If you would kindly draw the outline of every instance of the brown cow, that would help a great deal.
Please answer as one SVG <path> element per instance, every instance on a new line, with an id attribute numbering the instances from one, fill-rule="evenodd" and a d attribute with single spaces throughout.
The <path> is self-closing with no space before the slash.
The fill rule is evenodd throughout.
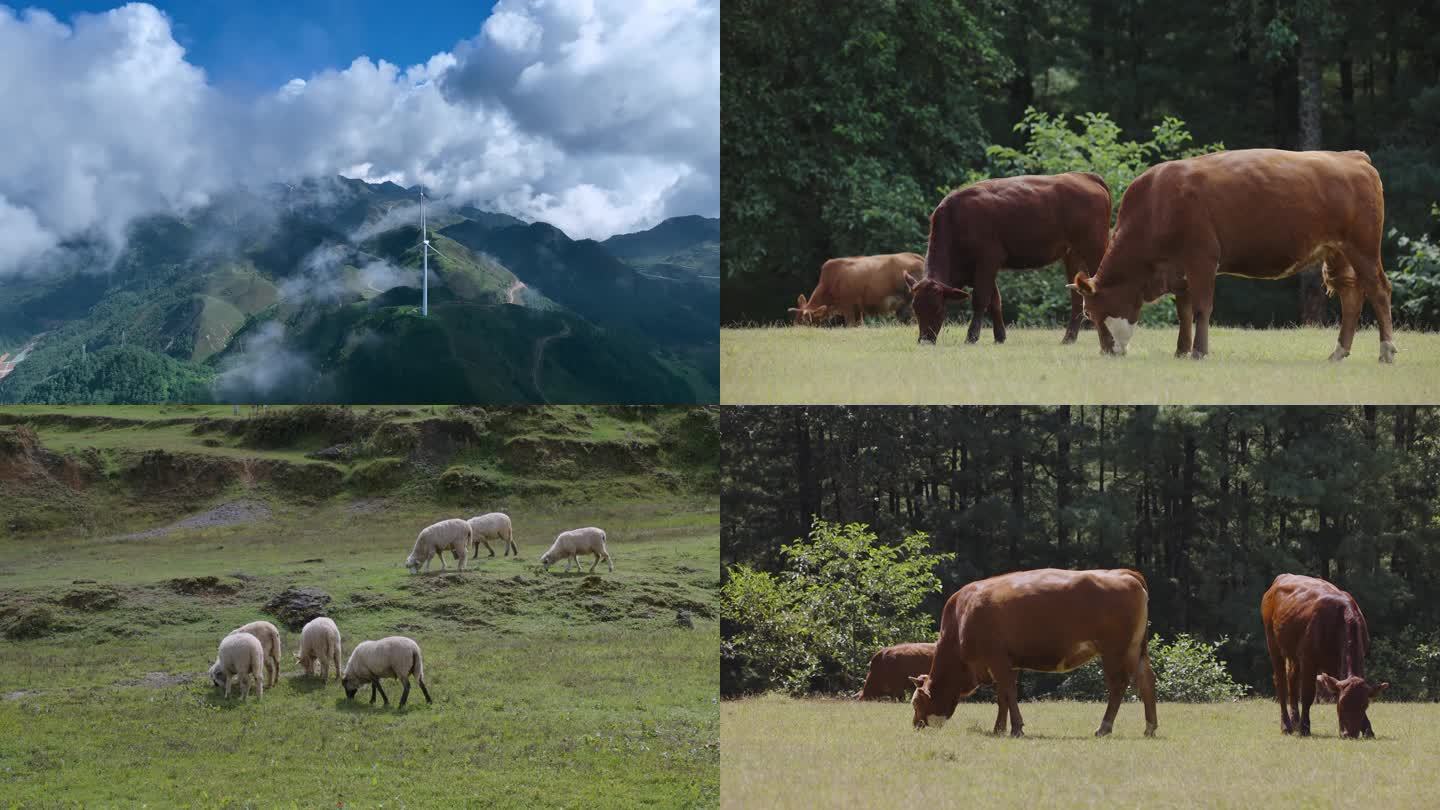
<path id="1" fill-rule="evenodd" d="M 1143 575 L 1130 569 L 1076 571 L 1041 569 L 1008 574 L 970 583 L 949 598 L 942 614 L 940 638 L 930 673 L 912 679 L 917 688 L 912 699 L 914 727 L 942 726 L 954 713 L 958 700 L 973 693 L 981 684 L 995 684 L 998 712 L 993 733 L 1004 733 L 1008 708 L 1012 736 L 1024 736 L 1017 698 L 1017 670 L 1064 672 L 1078 667 L 1100 654 L 1110 699 L 1096 736 L 1109 735 L 1127 686 L 1134 682 L 1144 703 L 1147 737 L 1156 731 L 1155 681 L 1145 636 L 1148 613 L 1148 589 Z"/>
<path id="2" fill-rule="evenodd" d="M 1388 683 L 1375 684 L 1364 677 L 1364 660 L 1369 648 L 1368 626 L 1354 597 L 1325 580 L 1300 575 L 1280 574 L 1262 598 L 1261 611 L 1281 716 L 1282 731 L 1289 735 L 1297 726 L 1302 737 L 1310 734 L 1310 709 L 1319 685 L 1335 692 L 1341 737 L 1375 736 L 1366 712 L 1371 698 L 1389 687 Z"/>
<path id="3" fill-rule="evenodd" d="M 1063 260 L 1067 279 L 1098 270 L 1108 240 L 1111 204 L 1110 191 L 1101 176 L 1089 173 L 1067 173 L 1053 176 L 1024 176 L 987 180 L 949 193 L 932 212 L 924 279 L 912 287 L 920 342 L 934 343 L 943 325 L 946 298 L 956 298 L 959 287 L 972 286 L 974 312 L 966 339 L 970 343 L 978 342 L 985 313 L 991 313 L 995 342 L 1004 343 L 1005 328 L 996 277 L 1001 268 L 1035 269 Z M 1072 290 L 1071 318 L 1061 342 L 1072 343 L 1078 334 L 1082 310 L 1081 297 Z"/>
<path id="4" fill-rule="evenodd" d="M 872 656 L 865 681 L 860 691 L 854 696 L 860 700 L 876 700 L 887 697 L 903 700 L 910 685 L 912 677 L 928 673 L 931 669 L 936 643 L 903 643 L 881 649 Z"/>
<path id="5" fill-rule="evenodd" d="M 1179 328 L 1176 356 L 1204 357 L 1208 352 L 1208 332 L 1217 273 L 1262 279 L 1284 279 L 1323 259 L 1325 290 L 1341 297 L 1342 319 L 1338 346 L 1329 359 L 1336 361 L 1348 356 L 1364 300 L 1370 300 L 1380 331 L 1380 362 L 1392 362 L 1396 352 L 1391 325 L 1391 286 L 1381 266 L 1380 248 L 1384 206 L 1380 178 L 1365 153 L 1256 149 L 1224 152 L 1158 164 L 1140 175 L 1123 195 L 1112 243 L 1094 278 L 1076 277 L 1070 288 L 1083 296 L 1086 316 L 1096 325 L 1103 353 L 1124 354 L 1144 303 L 1174 292 Z"/>
<path id="6" fill-rule="evenodd" d="M 909 281 L 908 273 L 920 273 L 925 259 L 914 252 L 829 259 L 822 266 L 818 283 L 808 300 L 803 294 L 797 296 L 797 307 L 788 309 L 794 324 L 821 324 L 836 316 L 843 316 L 847 326 L 863 325 L 864 314 L 881 315 L 895 314 L 908 322 L 910 306 Z"/>

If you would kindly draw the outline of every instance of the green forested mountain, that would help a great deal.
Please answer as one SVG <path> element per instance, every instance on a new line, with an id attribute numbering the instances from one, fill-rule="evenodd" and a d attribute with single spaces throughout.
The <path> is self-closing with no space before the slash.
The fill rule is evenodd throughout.
<path id="1" fill-rule="evenodd" d="M 430 319 L 419 316 L 421 251 L 416 189 L 335 178 L 229 193 L 185 216 L 156 216 L 134 223 L 119 256 L 67 251 L 71 264 L 0 280 L 0 353 L 31 349 L 0 383 L 0 402 L 314 401 L 393 402 L 692 402 L 718 399 L 717 287 L 669 299 L 646 291 L 670 283 L 646 278 L 593 241 L 573 241 L 552 227 L 466 206 L 431 205 Z"/>

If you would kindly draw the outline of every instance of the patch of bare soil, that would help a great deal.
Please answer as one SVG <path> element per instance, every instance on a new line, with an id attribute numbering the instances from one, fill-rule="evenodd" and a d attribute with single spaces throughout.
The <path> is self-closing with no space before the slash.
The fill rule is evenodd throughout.
<path id="1" fill-rule="evenodd" d="M 129 541 L 155 538 L 177 531 L 190 529 L 220 527 L 260 521 L 269 519 L 272 513 L 270 507 L 262 501 L 243 500 L 227 503 L 167 526 L 110 538 L 115 541 Z"/>

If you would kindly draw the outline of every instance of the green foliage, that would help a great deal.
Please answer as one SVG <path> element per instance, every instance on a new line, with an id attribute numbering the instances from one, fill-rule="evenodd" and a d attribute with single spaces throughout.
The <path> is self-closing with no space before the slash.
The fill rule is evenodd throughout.
<path id="1" fill-rule="evenodd" d="M 1157 699 L 1164 702 L 1200 703 L 1236 700 L 1245 694 L 1245 687 L 1235 682 L 1216 653 L 1227 639 L 1207 643 L 1182 632 L 1168 645 L 1159 635 L 1149 640 L 1152 667 L 1155 671 Z M 1076 700 L 1106 700 L 1108 696 L 1100 660 L 1096 658 L 1067 676 L 1052 696 Z M 1127 692 L 1129 699 L 1136 699 L 1133 685 Z"/>
<path id="2" fill-rule="evenodd" d="M 1440 632 L 1433 629 L 1425 631 L 1408 624 L 1402 631 L 1385 636 L 1372 638 L 1372 646 L 1366 662 L 1366 673 L 1371 679 L 1391 683 L 1385 697 L 1400 700 L 1440 700 Z"/>
<path id="3" fill-rule="evenodd" d="M 894 545 L 885 545 L 862 523 L 839 525 L 816 519 L 808 539 L 782 546 L 783 567 L 774 574 L 742 565 L 730 567 L 722 593 L 722 619 L 735 629 L 721 653 L 731 660 L 729 684 L 721 687 L 728 693 L 778 688 L 794 693 L 855 688 L 863 678 L 869 659 L 877 649 L 901 642 L 934 637 L 934 622 L 919 610 L 923 602 L 942 587 L 933 569 L 955 555 L 928 551 L 929 537 L 923 532 L 913 533 Z M 737 668 L 745 673 L 738 679 L 733 673 Z"/>
<path id="4" fill-rule="evenodd" d="M 1411 237 L 1400 235 L 1392 228 L 1389 233 L 1394 238 L 1399 253 L 1394 268 L 1389 274 L 1393 288 L 1392 305 L 1396 322 L 1416 328 L 1435 329 L 1440 328 L 1440 244 L 1427 236 Z M 1432 206 L 1432 214 L 1440 221 L 1440 206 Z"/>
<path id="5" fill-rule="evenodd" d="M 180 361 L 141 347 L 116 345 L 70 359 L 67 363 L 40 380 L 33 380 L 28 376 L 15 381 L 29 383 L 22 388 L 24 399 L 52 404 L 146 404 L 160 402 L 204 403 L 211 400 L 209 385 L 212 374 L 209 369 Z M 32 372 L 26 362 L 17 367 L 15 374 Z"/>

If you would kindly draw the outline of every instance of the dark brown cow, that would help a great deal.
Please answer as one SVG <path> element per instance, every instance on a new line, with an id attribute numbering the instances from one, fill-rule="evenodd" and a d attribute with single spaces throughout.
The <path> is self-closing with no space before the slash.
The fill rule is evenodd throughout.
<path id="1" fill-rule="evenodd" d="M 909 273 L 920 274 L 925 259 L 914 252 L 868 256 L 830 259 L 823 263 L 817 285 L 808 299 L 802 294 L 797 296 L 797 307 L 788 309 L 794 324 L 822 324 L 835 316 L 843 316 L 847 326 L 862 325 L 865 314 L 880 315 L 894 314 L 906 321 L 910 310 Z"/>
<path id="2" fill-rule="evenodd" d="M 1368 626 L 1359 606 L 1349 593 L 1324 580 L 1300 575 L 1280 574 L 1262 598 L 1261 610 L 1284 734 L 1290 734 L 1297 728 L 1302 736 L 1310 735 L 1310 710 L 1319 684 L 1335 693 L 1341 737 L 1375 736 L 1366 712 L 1372 697 L 1390 686 L 1386 683 L 1375 683 L 1364 678 L 1364 662 L 1369 646 Z"/>
<path id="3" fill-rule="evenodd" d="M 936 643 L 902 643 L 885 648 L 875 653 L 870 660 L 867 676 L 861 690 L 854 696 L 861 700 L 876 700 L 888 697 L 903 700 L 911 684 L 912 677 L 928 673 L 932 665 Z"/>
<path id="4" fill-rule="evenodd" d="M 1381 181 L 1366 153 L 1255 149 L 1224 152 L 1158 164 L 1140 175 L 1123 195 L 1112 243 L 1093 279 L 1076 277 L 1070 287 L 1084 296 L 1084 312 L 1096 326 L 1103 353 L 1124 354 L 1144 303 L 1173 292 L 1180 326 L 1176 355 L 1202 358 L 1209 352 L 1208 333 L 1217 273 L 1263 279 L 1283 279 L 1318 261 L 1323 261 L 1325 290 L 1341 297 L 1342 319 L 1338 346 L 1329 359 L 1338 361 L 1349 355 L 1364 300 L 1369 299 L 1379 327 L 1381 362 L 1392 362 L 1396 352 L 1391 325 L 1391 286 L 1381 266 L 1380 248 L 1384 211 Z"/>
<path id="5" fill-rule="evenodd" d="M 1063 672 L 1078 668 L 1097 654 L 1101 656 L 1110 701 L 1095 736 L 1109 735 L 1126 688 L 1134 681 L 1145 707 L 1145 734 L 1152 737 L 1156 731 L 1155 681 L 1147 646 L 1148 591 L 1144 576 L 1130 569 L 1073 571 L 1042 569 L 1012 573 L 968 584 L 952 596 L 945 605 L 935 658 L 930 673 L 912 679 L 917 688 L 912 699 L 914 727 L 940 726 L 952 716 L 959 700 L 973 693 L 982 684 L 994 683 L 998 710 L 993 733 L 1004 733 L 1008 708 L 1012 736 L 1023 736 L 1017 697 L 1017 670 Z"/>
<path id="6" fill-rule="evenodd" d="M 943 325 L 946 298 L 954 299 L 960 287 L 973 286 L 973 314 L 966 340 L 970 343 L 978 342 L 985 313 L 991 313 L 995 342 L 1005 342 L 1003 314 L 996 278 L 1002 268 L 1032 270 L 1063 260 L 1067 279 L 1097 271 L 1108 241 L 1111 204 L 1109 188 L 1098 174 L 1069 173 L 1052 176 L 1024 176 L 986 180 L 948 194 L 932 213 L 924 279 L 912 287 L 920 341 L 934 343 Z M 1062 342 L 1074 342 L 1080 325 L 1081 297 L 1072 290 L 1071 317 Z"/>

